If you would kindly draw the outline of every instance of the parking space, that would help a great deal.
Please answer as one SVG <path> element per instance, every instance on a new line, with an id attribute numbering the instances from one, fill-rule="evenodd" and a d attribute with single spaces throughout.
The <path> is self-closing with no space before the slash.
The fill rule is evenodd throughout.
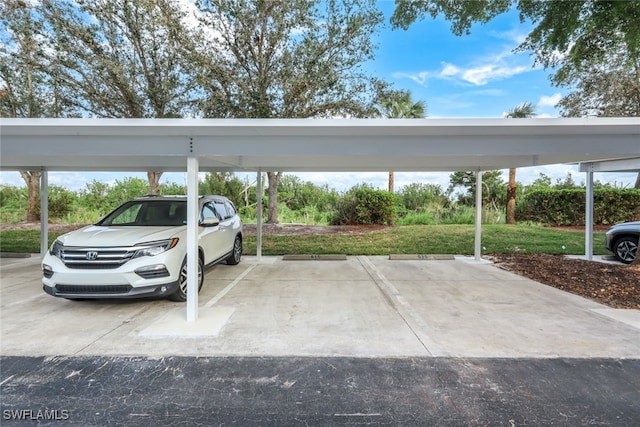
<path id="1" fill-rule="evenodd" d="M 446 356 L 463 357 L 591 357 L 636 358 L 640 355 L 640 311 L 611 309 L 591 301 L 537 283 L 487 264 L 460 257 L 455 260 L 393 260 L 380 256 L 349 257 L 344 261 L 285 261 L 280 257 L 245 257 L 239 266 L 218 265 L 208 271 L 203 289 L 199 296 L 200 316 L 195 323 L 186 323 L 183 305 L 160 299 L 72 301 L 50 297 L 42 292 L 37 256 L 25 259 L 2 259 L 1 272 L 2 355 L 82 355 L 301 356 L 414 357 Z"/>

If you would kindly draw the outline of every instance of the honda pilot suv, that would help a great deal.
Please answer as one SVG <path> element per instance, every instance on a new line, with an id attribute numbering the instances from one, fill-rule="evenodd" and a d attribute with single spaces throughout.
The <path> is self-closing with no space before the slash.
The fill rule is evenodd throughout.
<path id="1" fill-rule="evenodd" d="M 123 298 L 147 296 L 165 296 L 175 301 L 185 301 L 187 287 L 186 246 L 187 198 L 183 196 L 146 196 L 124 203 L 97 223 L 63 235 L 56 239 L 43 259 L 42 266 L 44 291 L 51 295 L 70 299 L 97 298 Z M 199 202 L 198 257 L 198 290 L 202 287 L 205 267 L 224 261 L 228 264 L 234 265 L 240 262 L 243 246 L 242 223 L 232 202 L 221 196 L 200 196 Z"/>

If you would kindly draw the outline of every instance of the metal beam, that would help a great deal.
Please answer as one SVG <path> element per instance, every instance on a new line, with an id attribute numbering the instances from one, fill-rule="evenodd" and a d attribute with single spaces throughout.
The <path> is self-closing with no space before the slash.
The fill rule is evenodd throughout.
<path id="1" fill-rule="evenodd" d="M 186 238 L 187 250 L 187 321 L 192 322 L 196 321 L 198 317 L 198 230 L 199 204 L 198 199 L 199 187 L 198 172 L 199 174 L 198 158 L 193 154 L 187 158 L 187 234 Z"/>
<path id="2" fill-rule="evenodd" d="M 258 170 L 257 174 L 256 185 L 257 195 L 256 214 L 257 218 L 256 233 L 256 244 L 257 246 L 256 250 L 257 260 L 260 261 L 262 254 L 262 216 L 263 204 L 262 200 L 263 194 L 262 175 L 262 171 Z"/>
<path id="3" fill-rule="evenodd" d="M 640 172 L 640 157 L 635 158 L 617 159 L 611 160 L 580 163 L 579 168 L 580 172 L 586 172 L 590 171 L 595 172 Z M 637 144 L 640 145 L 640 138 Z"/>
<path id="4" fill-rule="evenodd" d="M 475 221 L 474 254 L 476 262 L 482 260 L 482 238 L 481 240 L 482 232 L 482 185 L 482 173 L 479 169 L 476 173 L 476 190 L 475 213 L 476 214 Z"/>
<path id="5" fill-rule="evenodd" d="M 48 249 L 48 173 L 45 167 L 41 169 L 40 186 L 40 226 L 41 230 L 40 251 L 41 258 L 43 259 Z"/>
<path id="6" fill-rule="evenodd" d="M 586 172 L 586 197 L 585 220 L 585 259 L 591 261 L 593 258 L 593 221 L 594 191 L 593 193 L 594 175 L 593 168 L 589 168 Z"/>

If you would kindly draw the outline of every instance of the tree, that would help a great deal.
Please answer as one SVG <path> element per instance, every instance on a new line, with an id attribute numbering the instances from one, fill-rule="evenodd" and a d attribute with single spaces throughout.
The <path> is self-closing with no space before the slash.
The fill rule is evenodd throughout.
<path id="1" fill-rule="evenodd" d="M 640 117 L 640 59 L 629 61 L 623 51 L 613 49 L 605 54 L 607 59 L 605 63 L 600 63 L 598 58 L 590 61 L 586 67 L 570 71 L 564 79 L 571 87 L 571 92 L 564 96 L 558 105 L 561 109 L 561 114 L 566 117 L 581 117 L 588 116 L 611 117 Z M 638 173 L 634 187 L 640 189 L 640 173 Z"/>
<path id="2" fill-rule="evenodd" d="M 172 118 L 192 115 L 197 95 L 193 68 L 182 53 L 192 37 L 185 23 L 186 11 L 172 0 L 42 0 L 40 11 L 51 29 L 55 50 L 51 54 L 60 67 L 59 79 L 64 82 L 63 101 L 84 114 L 97 117 L 126 118 Z M 147 173 L 151 194 L 158 194 L 161 171 L 151 171 Z"/>
<path id="3" fill-rule="evenodd" d="M 398 91 L 392 91 L 382 96 L 380 103 L 380 115 L 387 118 L 424 118 L 426 113 L 426 105 L 424 101 L 419 101 L 413 102 L 409 91 L 400 90 Z M 389 174 L 388 191 L 392 193 L 394 192 L 394 172 L 390 171 Z"/>
<path id="4" fill-rule="evenodd" d="M 565 79 L 572 84 L 570 92 L 562 98 L 558 105 L 561 109 L 561 114 L 566 117 L 581 117 L 588 116 L 611 117 L 640 117 L 640 62 L 636 61 L 629 63 L 621 52 L 612 52 L 607 54 L 608 60 L 603 64 L 593 61 L 583 69 L 575 70 Z"/>
<path id="5" fill-rule="evenodd" d="M 476 22 L 485 23 L 515 6 L 519 10 L 521 22 L 528 18 L 536 25 L 517 50 L 532 50 L 536 64 L 556 70 L 551 76 L 552 83 L 572 90 L 559 103 L 564 116 L 598 115 L 603 116 L 640 116 L 640 24 L 640 1 L 614 1 L 592 0 L 571 1 L 557 0 L 536 1 L 526 0 L 490 0 L 484 1 L 442 0 L 406 1 L 396 0 L 396 9 L 390 21 L 396 27 L 407 28 L 415 21 L 429 15 L 435 17 L 442 13 L 452 24 L 451 30 L 457 35 L 470 32 L 472 24 Z M 636 182 L 636 188 L 640 188 L 640 173 Z"/>
<path id="6" fill-rule="evenodd" d="M 516 213 L 516 168 L 509 168 L 509 176 L 507 190 L 506 222 L 508 224 L 516 224 L 515 211 Z M 534 107 L 529 101 L 518 105 L 506 113 L 506 118 L 527 118 L 535 116 Z"/>
<path id="7" fill-rule="evenodd" d="M 497 210 L 497 206 L 504 206 L 505 201 L 504 194 L 504 183 L 499 170 L 482 172 L 482 181 L 484 189 L 483 194 L 483 204 L 487 205 L 491 205 Z M 471 206 L 475 204 L 476 176 L 475 172 L 467 171 L 458 171 L 450 175 L 450 184 L 447 190 L 448 195 L 453 194 L 457 187 L 462 187 L 467 189 L 466 193 L 458 194 L 458 202 Z"/>
<path id="8" fill-rule="evenodd" d="M 49 117 L 59 117 L 62 113 L 59 101 L 57 79 L 49 74 L 54 68 L 46 55 L 47 43 L 44 26 L 34 9 L 23 1 L 9 0 L 0 4 L 0 116 L 5 117 L 26 118 Z M 22 170 L 20 173 L 27 186 L 28 198 L 26 220 L 30 222 L 39 221 L 39 199 L 41 170 Z"/>
<path id="9" fill-rule="evenodd" d="M 197 5 L 202 15 L 202 28 L 194 44 L 194 51 L 191 55 L 205 95 L 201 107 L 205 117 L 264 118 L 303 118 L 362 117 L 371 116 L 373 101 L 371 88 L 375 81 L 362 70 L 363 63 L 373 58 L 375 45 L 372 36 L 382 21 L 382 14 L 377 10 L 375 0 L 335 1 L 305 0 L 278 1 L 256 0 L 198 0 Z M 277 223 L 277 187 L 283 172 L 268 171 L 268 223 Z"/>

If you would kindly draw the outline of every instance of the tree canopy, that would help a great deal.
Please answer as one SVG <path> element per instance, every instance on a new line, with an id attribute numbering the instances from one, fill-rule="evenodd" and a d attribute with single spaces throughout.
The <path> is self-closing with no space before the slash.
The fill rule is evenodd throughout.
<path id="1" fill-rule="evenodd" d="M 298 0 L 287 1 L 199 0 L 198 4 L 204 29 L 192 57 L 197 58 L 200 83 L 205 93 L 202 112 L 207 117 L 262 118 L 295 118 L 349 116 L 363 117 L 369 114 L 372 107 L 373 78 L 361 69 L 365 62 L 373 58 L 376 46 L 373 38 L 383 20 L 374 0 L 338 1 Z"/>
<path id="2" fill-rule="evenodd" d="M 100 117 L 153 118 L 183 117 L 250 118 L 363 117 L 373 114 L 377 88 L 385 85 L 364 71 L 364 63 L 373 58 L 376 47 L 375 34 L 384 19 L 374 0 L 303 0 L 281 1 L 255 0 L 203 0 L 178 2 L 171 0 L 42 0 L 38 2 L 8 0 L 2 3 L 0 93 L 3 116 L 49 117 L 67 115 Z M 270 205 L 276 206 L 278 173 L 269 172 Z M 149 177 L 152 193 L 162 172 L 150 172 Z"/>
<path id="3" fill-rule="evenodd" d="M 376 87 L 383 85 L 363 71 L 364 63 L 373 58 L 376 46 L 372 36 L 376 33 L 383 18 L 374 0 L 334 0 L 330 1 L 310 0 L 274 1 L 264 0 L 198 0 L 197 5 L 200 12 L 201 32 L 190 55 L 198 72 L 199 83 L 204 93 L 200 110 L 205 117 L 261 118 L 367 117 L 374 111 Z M 278 223 L 277 200 L 280 172 L 267 172 L 269 203 L 267 222 Z"/>
<path id="4" fill-rule="evenodd" d="M 394 27 L 407 29 L 414 22 L 429 16 L 434 18 L 442 14 L 451 24 L 451 31 L 456 35 L 469 34 L 474 23 L 485 23 L 497 16 L 516 8 L 519 12 L 521 21 L 530 20 L 535 26 L 517 50 L 533 52 L 535 63 L 556 70 L 551 77 L 554 84 L 570 88 L 574 92 L 561 105 L 564 115 L 638 115 L 640 99 L 640 2 L 635 1 L 565 0 L 497 0 L 475 1 L 453 0 L 396 0 L 396 8 L 391 20 Z M 622 84 L 615 84 L 616 76 L 621 76 Z M 622 101 L 624 108 L 615 108 Z"/>
<path id="5" fill-rule="evenodd" d="M 186 12 L 171 0 L 43 0 L 38 8 L 50 30 L 54 49 L 52 58 L 59 66 L 56 77 L 64 82 L 66 100 L 84 115 L 115 118 L 159 118 L 182 117 L 192 115 L 188 107 L 194 103 L 194 80 L 192 68 L 182 54 L 183 47 L 189 43 L 189 34 L 183 22 Z"/>
<path id="6" fill-rule="evenodd" d="M 382 95 L 379 104 L 378 114 L 387 118 L 424 118 L 426 114 L 426 105 L 425 101 L 421 100 L 413 102 L 410 91 L 398 90 L 392 90 L 387 93 Z"/>
<path id="7" fill-rule="evenodd" d="M 34 118 L 41 117 L 59 117 L 62 109 L 57 90 L 59 86 L 57 81 L 51 74 L 52 64 L 47 54 L 47 49 L 49 45 L 45 26 L 34 10 L 18 0 L 8 0 L 0 4 L 0 113 L 2 117 Z"/>

